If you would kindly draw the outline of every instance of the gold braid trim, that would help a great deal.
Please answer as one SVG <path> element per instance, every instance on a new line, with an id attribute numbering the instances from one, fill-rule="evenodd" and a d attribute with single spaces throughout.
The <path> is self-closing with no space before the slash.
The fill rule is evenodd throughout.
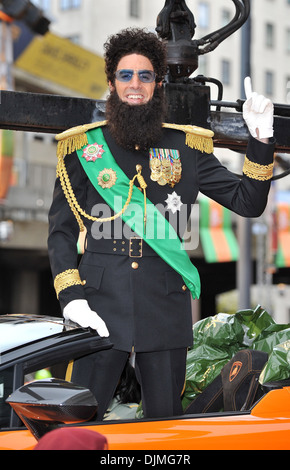
<path id="1" fill-rule="evenodd" d="M 72 211 L 77 221 L 79 226 L 80 232 L 84 232 L 85 228 L 77 207 L 78 206 L 75 195 L 72 188 L 71 184 L 65 165 L 64 161 L 62 157 L 58 157 L 57 172 L 57 176 L 60 180 L 63 192 Z"/>
<path id="2" fill-rule="evenodd" d="M 78 285 L 85 285 L 85 281 L 81 281 L 79 273 L 80 272 L 76 269 L 71 269 L 58 274 L 55 278 L 54 283 L 54 287 L 58 298 L 61 291 L 71 286 Z"/>
<path id="3" fill-rule="evenodd" d="M 245 160 L 243 168 L 243 173 L 250 178 L 253 179 L 261 181 L 266 181 L 271 179 L 273 175 L 273 173 L 274 163 L 272 163 L 267 165 L 263 165 L 250 161 L 245 155 Z"/>

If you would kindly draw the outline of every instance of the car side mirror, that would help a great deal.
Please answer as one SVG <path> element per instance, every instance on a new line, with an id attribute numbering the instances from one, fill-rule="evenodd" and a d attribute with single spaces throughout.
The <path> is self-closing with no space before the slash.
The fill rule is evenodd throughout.
<path id="1" fill-rule="evenodd" d="M 69 424 L 86 422 L 93 418 L 97 411 L 98 404 L 94 396 L 91 391 L 73 383 L 58 379 L 50 378 L 29 383 L 19 388 L 8 397 L 6 401 L 13 409 L 21 420 L 38 440 L 46 433 L 56 428 L 61 424 Z"/>

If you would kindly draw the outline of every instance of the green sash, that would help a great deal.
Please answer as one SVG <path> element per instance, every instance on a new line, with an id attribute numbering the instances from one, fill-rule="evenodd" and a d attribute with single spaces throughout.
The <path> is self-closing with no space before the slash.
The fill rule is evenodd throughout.
<path id="1" fill-rule="evenodd" d="M 127 209 L 121 216 L 124 222 L 136 233 L 147 242 L 150 247 L 166 262 L 181 275 L 186 285 L 194 298 L 199 298 L 200 292 L 200 280 L 198 272 L 196 268 L 192 263 L 174 229 L 171 225 L 161 213 L 147 198 L 146 202 L 147 208 L 147 217 L 146 230 L 144 233 L 144 221 L 143 217 L 144 201 L 144 196 L 138 188 L 134 186 L 130 204 Z M 97 144 L 103 146 L 104 153 L 101 158 L 97 158 L 94 162 L 88 161 L 82 157 L 84 148 L 77 150 L 78 157 L 89 179 L 97 191 L 111 208 L 117 213 L 121 210 L 122 206 L 116 210 L 116 201 L 119 207 L 120 201 L 127 201 L 129 186 L 129 179 L 117 164 L 106 142 L 101 127 L 87 131 L 88 145 Z M 116 184 L 109 189 L 101 187 L 98 183 L 98 174 L 105 169 L 111 169 L 115 171 L 117 175 L 117 179 Z M 160 235 L 160 227 L 162 228 Z M 134 212 L 133 218 L 132 211 Z"/>

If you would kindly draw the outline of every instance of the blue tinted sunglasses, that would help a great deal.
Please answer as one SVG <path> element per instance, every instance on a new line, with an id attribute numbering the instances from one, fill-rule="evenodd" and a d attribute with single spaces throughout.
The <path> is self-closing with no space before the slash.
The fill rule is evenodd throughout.
<path id="1" fill-rule="evenodd" d="M 132 80 L 134 73 L 137 73 L 140 81 L 144 83 L 151 83 L 155 80 L 156 76 L 155 72 L 150 70 L 141 70 L 135 71 L 131 69 L 120 69 L 122 70 L 117 70 L 115 74 L 117 80 L 123 82 L 129 82 Z"/>

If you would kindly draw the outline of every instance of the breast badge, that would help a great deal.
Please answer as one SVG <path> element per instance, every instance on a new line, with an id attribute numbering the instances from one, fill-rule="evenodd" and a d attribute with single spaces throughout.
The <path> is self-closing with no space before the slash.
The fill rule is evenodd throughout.
<path id="1" fill-rule="evenodd" d="M 97 158 L 102 158 L 103 153 L 105 152 L 103 149 L 103 145 L 98 145 L 97 143 L 93 143 L 95 144 L 88 145 L 84 150 L 82 157 L 86 159 L 87 162 L 95 162 Z"/>

